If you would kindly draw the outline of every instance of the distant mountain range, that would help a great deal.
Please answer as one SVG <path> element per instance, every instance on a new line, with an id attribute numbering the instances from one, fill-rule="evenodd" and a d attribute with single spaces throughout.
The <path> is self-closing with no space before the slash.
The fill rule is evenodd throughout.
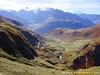
<path id="1" fill-rule="evenodd" d="M 0 10 L 0 15 L 10 18 L 19 22 L 26 26 L 31 28 L 32 30 L 42 34 L 44 34 L 56 28 L 66 28 L 77 29 L 90 27 L 96 24 L 97 23 L 98 25 L 100 21 L 98 20 L 100 20 L 99 17 L 100 15 L 96 15 L 86 14 L 75 14 L 77 13 L 73 14 L 68 12 L 64 12 L 64 11 L 57 9 L 49 8 L 45 10 L 38 9 L 36 10 L 27 10 L 21 9 L 20 11 L 16 11 L 10 10 L 11 11 L 4 10 Z M 88 17 L 86 16 L 88 15 Z"/>
<path id="2" fill-rule="evenodd" d="M 74 13 L 77 15 L 82 18 L 91 20 L 92 22 L 96 24 L 100 24 L 100 15 L 95 14 L 91 14 L 79 13 Z"/>
<path id="3" fill-rule="evenodd" d="M 11 19 L 19 22 L 23 24 L 29 24 L 28 21 L 20 17 L 13 13 L 13 11 L 1 10 L 0 11 L 0 15 L 6 17 L 6 18 L 10 18 Z"/>

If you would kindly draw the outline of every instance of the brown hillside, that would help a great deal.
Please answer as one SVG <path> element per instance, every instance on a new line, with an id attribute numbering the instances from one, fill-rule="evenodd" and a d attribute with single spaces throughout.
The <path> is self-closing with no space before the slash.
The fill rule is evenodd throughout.
<path id="1" fill-rule="evenodd" d="M 13 27 L 12 27 L 10 23 L 4 23 L 0 24 L 0 46 L 2 49 L 4 51 L 11 55 L 18 57 L 23 57 L 29 59 L 33 59 L 35 55 L 36 57 L 37 55 L 37 54 L 35 50 L 33 49 L 31 45 L 23 35 L 22 33 Z"/>
<path id="2" fill-rule="evenodd" d="M 70 29 L 60 28 L 55 29 L 47 34 L 49 34 L 49 36 L 53 36 L 62 40 L 70 41 L 71 40 L 83 39 L 87 39 L 100 37 L 100 32 L 99 34 L 100 30 L 100 25 L 98 25 L 88 28 L 81 29 L 75 30 Z"/>
<path id="3" fill-rule="evenodd" d="M 100 38 L 96 38 L 98 39 L 95 39 L 84 46 L 81 50 L 73 59 L 70 67 L 74 69 L 84 69 L 94 66 L 100 66 Z"/>

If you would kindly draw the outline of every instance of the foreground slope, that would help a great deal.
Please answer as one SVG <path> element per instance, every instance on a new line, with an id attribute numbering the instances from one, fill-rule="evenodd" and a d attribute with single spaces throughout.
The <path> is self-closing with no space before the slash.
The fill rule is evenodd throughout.
<path id="1" fill-rule="evenodd" d="M 22 75 L 20 74 L 35 75 L 33 74 L 37 75 L 39 74 L 43 75 L 47 75 L 48 71 L 50 74 L 50 75 L 54 75 L 53 74 L 57 75 L 61 75 L 63 71 L 54 69 L 54 66 L 50 64 L 44 60 L 40 58 L 35 58 L 35 59 L 33 58 L 38 56 L 37 52 L 32 48 L 35 46 L 37 46 L 37 44 L 39 41 L 41 46 L 42 41 L 43 43 L 44 38 L 38 34 L 29 30 L 25 29 L 27 28 L 17 26 L 11 22 L 10 22 L 3 20 L 0 24 L 0 63 L 3 65 L 0 65 L 0 74 L 11 75 Z M 35 60 L 30 60 L 30 59 L 34 59 Z M 38 71 L 39 69 L 39 73 Z"/>
<path id="2" fill-rule="evenodd" d="M 95 66 L 100 66 L 100 38 L 97 38 L 91 41 L 85 45 L 84 46 L 80 51 L 81 52 L 78 52 L 76 56 L 73 56 L 75 57 L 71 60 L 69 60 L 73 62 L 71 63 L 70 67 L 76 70 L 77 69 L 84 69 Z"/>
<path id="3" fill-rule="evenodd" d="M 0 46 L 2 49 L 4 51 L 11 55 L 18 57 L 23 57 L 29 59 L 33 59 L 35 55 L 36 57 L 37 55 L 37 54 L 35 50 L 33 49 L 31 45 L 28 41 L 23 35 L 20 31 L 16 30 L 15 28 L 10 25 L 12 24 L 7 23 L 3 23 L 1 24 L 0 25 Z"/>
<path id="4" fill-rule="evenodd" d="M 61 75 L 64 73 L 60 70 L 55 69 L 55 67 L 44 60 L 40 58 L 34 58 L 36 59 L 33 58 L 37 56 L 37 52 L 34 50 L 32 46 L 28 41 L 24 35 L 24 33 L 23 35 L 20 31 L 15 28 L 14 27 L 11 23 L 4 23 L 6 22 L 0 24 L 0 63 L 3 65 L 0 65 L 0 74 L 11 75 L 23 75 L 21 74 L 26 75 L 48 75 L 46 74 L 51 75 Z M 28 59 L 33 59 L 35 60 L 26 60 Z"/>
<path id="5" fill-rule="evenodd" d="M 3 75 L 65 75 L 67 74 L 62 74 L 64 73 L 60 70 L 53 69 L 49 68 L 45 68 L 38 66 L 31 66 L 20 63 L 15 62 L 7 59 L 3 58 L 0 57 L 0 63 L 3 65 L 0 65 L 0 74 Z M 34 63 L 34 62 L 33 61 L 33 63 Z"/>

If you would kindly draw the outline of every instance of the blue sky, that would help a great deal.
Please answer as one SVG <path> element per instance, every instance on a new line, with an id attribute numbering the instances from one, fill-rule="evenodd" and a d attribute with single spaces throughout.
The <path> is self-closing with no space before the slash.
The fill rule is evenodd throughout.
<path id="1" fill-rule="evenodd" d="M 0 9 L 12 10 L 16 10 L 25 9 L 26 7 L 30 7 L 28 8 L 30 9 L 34 10 L 32 9 L 42 8 L 42 9 L 47 7 L 59 9 L 64 10 L 66 12 L 75 12 L 80 11 L 81 12 L 95 14 L 100 14 L 100 0 L 0 0 Z"/>

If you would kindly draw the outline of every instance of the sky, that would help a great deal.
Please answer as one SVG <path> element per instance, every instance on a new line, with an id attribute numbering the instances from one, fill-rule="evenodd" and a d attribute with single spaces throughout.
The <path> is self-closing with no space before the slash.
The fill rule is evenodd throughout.
<path id="1" fill-rule="evenodd" d="M 47 8 L 51 8 L 60 9 L 66 12 L 72 12 L 73 13 L 78 11 L 89 14 L 100 14 L 100 0 L 0 0 L 0 9 L 13 10 L 17 10 L 18 12 L 18 10 L 27 8 L 31 10 L 32 10 L 39 8 L 43 8 L 41 9 Z"/>

